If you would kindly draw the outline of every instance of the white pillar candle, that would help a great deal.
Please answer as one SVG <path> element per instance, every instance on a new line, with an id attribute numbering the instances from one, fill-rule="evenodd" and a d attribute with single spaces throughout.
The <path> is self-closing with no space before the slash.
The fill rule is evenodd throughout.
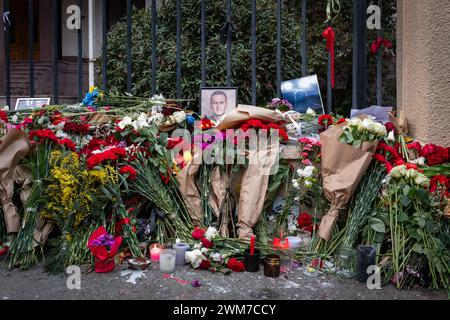
<path id="1" fill-rule="evenodd" d="M 176 265 L 183 266 L 181 265 L 185 265 L 185 254 L 189 247 L 186 243 L 178 243 L 174 245 L 174 248 L 176 252 Z"/>
<path id="2" fill-rule="evenodd" d="M 162 251 L 161 249 L 160 260 L 160 269 L 162 272 L 169 273 L 173 272 L 175 269 L 175 250 L 171 249 L 163 249 Z"/>

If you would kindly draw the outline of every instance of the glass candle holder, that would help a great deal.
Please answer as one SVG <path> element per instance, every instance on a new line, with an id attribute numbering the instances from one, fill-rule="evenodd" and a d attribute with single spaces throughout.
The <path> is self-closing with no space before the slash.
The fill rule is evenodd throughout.
<path id="1" fill-rule="evenodd" d="M 303 274 L 309 277 L 317 277 L 321 268 L 322 264 L 322 260 L 320 256 L 312 255 L 314 256 L 306 256 L 303 261 L 304 269 Z"/>
<path id="2" fill-rule="evenodd" d="M 161 250 L 160 259 L 160 270 L 163 272 L 167 273 L 171 273 L 175 270 L 176 252 L 174 249 L 163 249 Z"/>
<path id="3" fill-rule="evenodd" d="M 152 262 L 159 262 L 160 259 L 161 247 L 159 244 L 152 244 L 150 247 L 150 257 Z"/>
<path id="4" fill-rule="evenodd" d="M 279 277 L 280 273 L 280 258 L 278 255 L 270 254 L 272 255 L 267 255 L 264 262 L 264 274 L 265 276 L 274 278 Z"/>
<path id="5" fill-rule="evenodd" d="M 181 266 L 185 265 L 186 263 L 185 258 L 185 254 L 186 252 L 189 248 L 188 244 L 184 243 L 176 243 L 178 244 L 174 244 L 173 247 L 176 252 L 176 265 Z"/>
<path id="6" fill-rule="evenodd" d="M 289 272 L 292 270 L 292 266 L 294 259 L 294 252 L 290 250 L 279 251 L 280 263 L 280 272 L 284 273 Z"/>
<path id="7" fill-rule="evenodd" d="M 344 246 L 340 248 L 335 257 L 335 262 L 337 273 L 337 275 L 343 278 L 354 278 L 356 271 L 356 257 L 357 253 L 355 249 L 347 246 Z"/>

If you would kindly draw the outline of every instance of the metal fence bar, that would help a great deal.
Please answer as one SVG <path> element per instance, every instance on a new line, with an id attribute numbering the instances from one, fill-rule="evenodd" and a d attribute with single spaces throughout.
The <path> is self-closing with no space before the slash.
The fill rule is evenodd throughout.
<path id="1" fill-rule="evenodd" d="M 376 84 L 377 90 L 377 104 L 378 106 L 382 106 L 383 102 L 383 98 L 382 77 L 382 69 L 383 63 L 382 65 L 383 56 L 381 48 L 379 49 L 377 53 L 377 86 Z M 377 31 L 377 36 L 380 38 L 384 37 L 383 36 L 383 29 L 381 28 Z M 381 10 L 382 13 L 383 10 L 383 0 L 378 0 L 378 4 Z"/>
<path id="2" fill-rule="evenodd" d="M 206 34 L 205 30 L 206 24 L 206 5 L 205 0 L 201 0 L 201 84 L 202 86 L 206 86 Z"/>
<path id="3" fill-rule="evenodd" d="M 227 59 L 227 86 L 231 86 L 232 72 L 231 53 L 232 55 L 232 38 L 231 27 L 229 24 L 227 31 L 227 51 L 226 55 Z M 232 23 L 231 18 L 232 20 L 232 2 L 233 1 L 229 0 L 227 2 L 227 23 L 230 24 Z"/>
<path id="4" fill-rule="evenodd" d="M 59 0 L 52 0 L 52 15 L 53 19 L 52 22 L 53 50 L 53 94 L 54 104 L 59 104 L 59 26 Z"/>
<path id="5" fill-rule="evenodd" d="M 256 105 L 256 81 L 257 83 L 256 74 L 256 62 L 257 64 L 256 55 L 256 46 L 257 42 L 256 33 L 256 0 L 252 0 L 251 3 L 251 27 L 252 31 L 251 38 L 251 59 L 252 63 L 251 67 L 252 77 L 252 81 L 251 85 L 252 89 L 252 105 Z"/>
<path id="6" fill-rule="evenodd" d="M 29 26 L 28 30 L 29 36 L 28 42 L 29 50 L 29 93 L 30 97 L 34 97 L 34 42 L 34 0 L 28 0 L 28 14 Z"/>
<path id="7" fill-rule="evenodd" d="M 132 0 L 127 0 L 127 92 L 131 94 L 132 86 L 132 44 L 131 40 L 132 32 Z"/>
<path id="8" fill-rule="evenodd" d="M 276 5 L 276 14 L 277 26 L 276 35 L 277 39 L 276 56 L 276 68 L 277 90 L 277 97 L 281 97 L 281 83 L 282 79 L 281 68 L 281 30 L 281 9 L 282 11 L 281 4 L 281 0 L 277 0 Z"/>
<path id="9" fill-rule="evenodd" d="M 358 0 L 353 2 L 353 72 L 352 105 L 354 109 L 364 108 L 367 104 L 367 31 L 366 22 L 367 0 Z"/>
<path id="10" fill-rule="evenodd" d="M 107 43 L 108 21 L 107 23 L 108 16 L 107 12 L 108 8 L 108 1 L 106 0 L 102 0 L 102 76 L 103 74 L 102 81 L 102 89 L 105 93 L 107 90 L 107 64 L 108 60 L 107 49 Z"/>
<path id="11" fill-rule="evenodd" d="M 157 77 L 156 70 L 157 72 L 156 67 L 157 61 L 156 57 L 157 53 L 157 23 L 156 0 L 152 0 L 151 4 L 152 16 L 151 22 L 152 26 L 152 95 L 156 94 L 156 75 Z"/>
<path id="12" fill-rule="evenodd" d="M 83 39 L 82 34 L 82 19 L 80 19 L 80 29 L 77 30 L 78 44 L 78 102 L 82 101 L 83 91 L 83 48 L 82 43 Z M 82 11 L 82 0 L 78 0 L 78 5 L 80 9 L 81 13 Z"/>
<path id="13" fill-rule="evenodd" d="M 9 23 L 5 21 L 4 24 L 4 36 L 5 58 L 5 89 L 6 103 L 11 109 L 11 86 L 10 82 L 11 78 L 11 74 L 10 51 L 10 27 Z M 5 14 L 10 11 L 9 10 L 9 0 L 4 0 L 3 3 L 4 14 Z"/>
<path id="14" fill-rule="evenodd" d="M 332 78 L 333 74 L 332 73 L 332 65 L 333 61 L 332 60 L 332 56 L 330 51 L 328 51 L 328 56 L 327 77 L 327 104 L 326 113 L 330 115 L 333 111 L 333 95 Z M 332 26 L 331 20 L 329 23 L 328 21 L 328 26 Z"/>
<path id="15" fill-rule="evenodd" d="M 176 95 L 177 99 L 181 99 L 181 66 L 182 68 L 181 61 L 181 0 L 177 0 L 176 5 Z"/>
<path id="16" fill-rule="evenodd" d="M 302 0 L 302 48 L 301 52 L 302 60 L 302 76 L 304 77 L 308 75 L 307 64 L 307 37 L 306 39 L 307 33 L 307 0 Z"/>

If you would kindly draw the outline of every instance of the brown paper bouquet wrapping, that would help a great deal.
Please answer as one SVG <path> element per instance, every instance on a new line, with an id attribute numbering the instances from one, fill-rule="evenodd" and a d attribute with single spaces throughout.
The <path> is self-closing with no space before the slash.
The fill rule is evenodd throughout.
<path id="1" fill-rule="evenodd" d="M 255 154 L 249 153 L 249 157 L 256 156 L 260 159 L 264 159 L 264 163 L 252 163 L 236 177 L 242 178 L 240 185 L 238 209 L 238 236 L 241 238 L 250 238 L 253 234 L 252 229 L 257 222 L 263 209 L 265 197 L 268 185 L 270 168 L 276 163 L 279 155 L 279 141 L 272 141 L 266 149 L 255 151 Z M 175 177 L 179 183 L 179 189 L 186 201 L 191 218 L 196 225 L 201 225 L 203 218 L 203 211 L 201 203 L 201 196 L 196 184 L 196 177 L 200 168 L 198 157 L 202 155 L 196 152 L 192 161 L 183 168 L 183 170 Z M 256 119 L 267 122 L 279 122 L 283 121 L 282 113 L 258 107 L 245 105 L 240 105 L 228 113 L 224 119 L 216 128 L 219 130 L 234 129 L 239 128 L 241 124 L 250 119 Z M 221 205 L 226 196 L 226 191 L 233 183 L 226 174 L 221 171 L 219 166 L 213 169 L 211 177 L 211 189 L 210 204 L 217 217 L 219 217 Z M 225 227 L 220 230 L 222 236 L 226 236 L 227 230 L 225 222 Z"/>
<path id="2" fill-rule="evenodd" d="M 355 148 L 349 145 L 339 142 L 339 138 L 343 132 L 344 124 L 336 126 L 333 126 L 325 132 L 321 133 L 320 138 L 322 146 L 321 152 L 322 158 L 321 169 L 322 167 L 323 189 L 326 197 L 330 203 L 330 208 L 328 212 L 322 219 L 318 233 L 321 238 L 328 241 L 331 237 L 333 227 L 341 209 L 349 202 L 371 162 L 378 143 L 377 141 L 363 142 L 360 148 Z"/>

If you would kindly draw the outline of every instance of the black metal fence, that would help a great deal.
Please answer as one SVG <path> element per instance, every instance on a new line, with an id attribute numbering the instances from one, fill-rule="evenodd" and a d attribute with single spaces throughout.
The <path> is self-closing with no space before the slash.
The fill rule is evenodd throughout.
<path id="1" fill-rule="evenodd" d="M 365 62 L 367 58 L 366 37 L 366 18 L 367 0 L 353 0 L 353 42 L 354 46 L 353 65 L 353 108 L 363 107 L 367 102 L 367 71 Z M 53 102 L 58 105 L 59 97 L 58 61 L 59 51 L 59 26 L 57 16 L 60 9 L 59 0 L 52 0 L 53 36 Z M 256 0 L 248 0 L 251 7 L 251 23 L 252 27 L 251 40 L 251 103 L 256 104 L 256 83 L 257 19 Z M 275 0 L 276 4 L 276 61 L 276 72 L 277 96 L 281 95 L 282 69 L 281 60 L 282 50 L 281 36 L 283 31 L 281 22 L 283 6 L 283 0 Z M 181 12 L 182 0 L 176 0 L 176 92 L 177 98 L 182 98 L 181 85 L 182 66 L 181 45 L 181 31 L 182 19 Z M 158 29 L 156 0 L 151 0 L 152 60 L 151 66 L 152 94 L 157 94 L 157 35 Z M 232 86 L 232 68 L 231 57 L 233 24 L 232 9 L 232 0 L 226 0 L 227 23 L 226 38 L 226 86 Z M 107 43 L 108 21 L 107 16 L 109 0 L 101 0 L 102 6 L 101 14 L 103 23 L 102 30 L 102 89 L 107 92 Z M 201 55 L 201 68 L 200 73 L 202 86 L 206 86 L 206 17 L 208 10 L 217 10 L 218 8 L 208 7 L 207 0 L 201 0 L 201 6 Z M 5 85 L 6 103 L 10 105 L 11 95 L 10 25 L 4 22 L 5 72 Z M 127 0 L 127 89 L 130 93 L 133 84 L 132 73 L 131 41 L 132 31 L 132 0 Z M 34 38 L 33 26 L 33 0 L 28 0 L 29 24 L 29 72 L 30 82 L 29 93 L 30 97 L 34 97 L 34 72 L 33 49 Z M 301 0 L 301 21 L 303 33 L 301 50 L 302 64 L 302 76 L 307 76 L 307 45 L 306 41 L 308 0 Z M 78 98 L 81 102 L 83 84 L 82 29 L 77 30 L 78 38 Z M 327 96 L 326 113 L 333 113 L 333 89 L 331 85 L 331 57 L 329 56 L 327 80 Z M 382 54 L 379 50 L 377 60 L 377 102 L 380 106 L 382 102 Z M 4 13 L 9 12 L 10 0 L 3 0 Z M 81 9 L 83 0 L 78 0 L 77 4 Z M 378 0 L 378 5 L 382 8 L 382 0 Z M 383 31 L 379 29 L 378 34 L 382 37 Z"/>

